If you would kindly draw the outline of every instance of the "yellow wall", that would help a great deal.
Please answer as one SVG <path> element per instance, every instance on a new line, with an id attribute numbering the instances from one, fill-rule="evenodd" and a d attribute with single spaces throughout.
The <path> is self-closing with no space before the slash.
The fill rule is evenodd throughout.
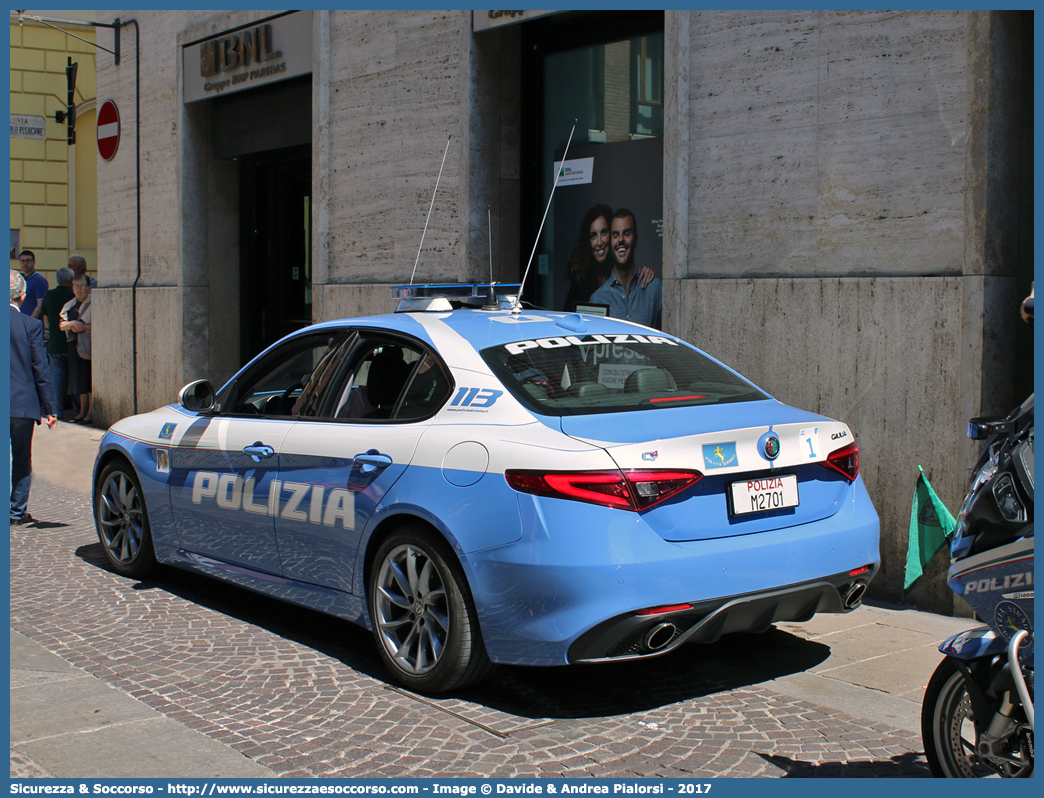
<path id="1" fill-rule="evenodd" d="M 96 132 L 97 125 L 95 108 L 82 111 L 78 110 L 77 123 L 77 137 L 74 160 L 74 195 L 75 199 L 71 220 L 75 222 L 72 229 L 71 251 L 82 255 L 87 259 L 89 271 L 96 274 L 95 264 L 97 244 L 97 186 L 98 156 Z"/>
<path id="2" fill-rule="evenodd" d="M 56 30 L 28 21 L 21 25 L 12 17 L 10 56 L 10 114 L 40 116 L 46 118 L 47 140 L 10 139 L 10 228 L 19 230 L 19 249 L 30 249 L 36 254 L 36 267 L 54 287 L 56 270 L 66 265 L 69 254 L 83 254 L 90 274 L 97 274 L 97 180 L 95 47 Z M 55 111 L 65 109 L 67 90 L 65 69 L 69 55 L 79 65 L 76 86 L 77 113 L 75 156 L 70 162 L 70 147 L 66 141 L 66 124 L 55 122 Z M 94 40 L 94 28 L 82 26 L 64 26 L 83 39 Z M 10 261 L 12 270 L 19 267 L 17 260 Z"/>

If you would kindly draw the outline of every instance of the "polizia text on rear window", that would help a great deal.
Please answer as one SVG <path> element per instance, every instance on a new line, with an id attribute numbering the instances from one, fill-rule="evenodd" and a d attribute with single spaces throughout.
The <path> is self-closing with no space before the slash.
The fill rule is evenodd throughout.
<path id="1" fill-rule="evenodd" d="M 525 404 L 541 414 L 562 416 L 755 401 L 768 398 L 763 392 L 719 363 L 693 348 L 669 337 L 630 333 L 577 335 L 524 340 L 487 348 L 480 354 L 508 389 Z"/>

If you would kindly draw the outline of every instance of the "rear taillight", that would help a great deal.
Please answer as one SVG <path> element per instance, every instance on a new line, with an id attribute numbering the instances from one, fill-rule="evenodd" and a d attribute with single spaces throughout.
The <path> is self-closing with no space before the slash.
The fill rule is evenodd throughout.
<path id="1" fill-rule="evenodd" d="M 505 472 L 509 484 L 518 491 L 538 495 L 572 499 L 613 507 L 632 509 L 632 499 L 620 471 L 568 473 L 555 473 L 517 470 Z"/>
<path id="2" fill-rule="evenodd" d="M 642 470 L 565 472 L 553 472 L 522 470 L 508 470 L 505 475 L 509 484 L 518 491 L 537 495 L 568 499 L 634 511 L 645 510 L 688 488 L 702 478 L 702 473 L 693 471 Z"/>
<path id="3" fill-rule="evenodd" d="M 859 471 L 859 450 L 857 445 L 853 443 L 848 445 L 829 454 L 823 465 L 831 468 L 842 474 L 850 481 L 854 481 L 858 475 Z"/>
<path id="4" fill-rule="evenodd" d="M 630 470 L 623 472 L 635 498 L 637 510 L 644 510 L 673 496 L 698 482 L 703 477 L 700 472 L 686 471 Z"/>

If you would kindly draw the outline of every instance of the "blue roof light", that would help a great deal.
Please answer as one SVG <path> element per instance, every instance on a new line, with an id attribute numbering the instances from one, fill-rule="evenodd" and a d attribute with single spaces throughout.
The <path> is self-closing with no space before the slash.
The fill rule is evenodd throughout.
<path id="1" fill-rule="evenodd" d="M 403 286 L 393 286 L 391 290 L 399 302 L 395 312 L 448 311 L 460 306 L 473 307 L 482 307 L 486 304 L 490 287 L 490 283 L 462 283 L 458 284 L 419 284 Z M 516 301 L 520 284 L 494 283 L 499 309 L 511 309 Z"/>

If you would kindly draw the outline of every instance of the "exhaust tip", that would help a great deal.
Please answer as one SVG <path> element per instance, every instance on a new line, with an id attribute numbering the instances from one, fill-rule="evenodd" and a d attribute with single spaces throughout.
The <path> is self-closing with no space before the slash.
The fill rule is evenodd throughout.
<path id="1" fill-rule="evenodd" d="M 860 605 L 867 586 L 861 582 L 857 582 L 846 593 L 843 600 L 843 605 L 845 609 L 855 609 Z"/>
<path id="2" fill-rule="evenodd" d="M 663 649 L 674 639 L 678 632 L 677 628 L 673 623 L 665 622 L 652 627 L 643 637 L 643 644 L 646 649 L 650 651 L 658 651 Z"/>

